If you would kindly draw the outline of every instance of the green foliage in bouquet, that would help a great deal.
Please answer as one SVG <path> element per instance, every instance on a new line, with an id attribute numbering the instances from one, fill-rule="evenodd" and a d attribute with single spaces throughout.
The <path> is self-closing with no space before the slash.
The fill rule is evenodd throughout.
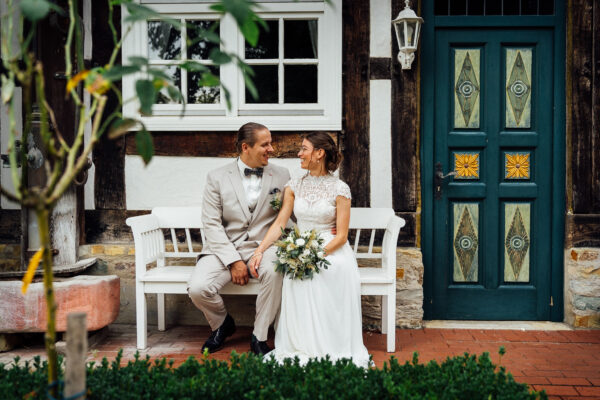
<path id="1" fill-rule="evenodd" d="M 292 279 L 304 280 L 307 279 L 312 279 L 315 273 L 319 273 L 321 269 L 327 269 L 330 264 L 325 258 L 323 246 L 324 241 L 315 230 L 300 232 L 298 228 L 294 227 L 288 234 L 282 228 L 282 236 L 284 237 L 275 243 L 277 248 L 276 252 L 277 258 L 275 265 L 275 270 Z"/>
<path id="2" fill-rule="evenodd" d="M 419 363 L 416 352 L 411 362 L 400 363 L 394 356 L 380 368 L 365 369 L 356 366 L 348 360 L 332 361 L 327 359 L 313 360 L 302 366 L 297 360 L 288 360 L 281 366 L 274 361 L 248 354 L 232 354 L 228 361 L 191 357 L 176 369 L 166 358 L 151 360 L 148 356 L 122 363 L 122 350 L 114 361 L 109 362 L 105 357 L 100 364 L 90 363 L 87 372 L 87 400 L 190 399 L 376 399 L 458 399 L 491 400 L 548 399 L 545 393 L 530 392 L 526 384 L 516 382 L 504 368 L 494 365 L 486 352 L 479 356 L 466 354 L 455 356 L 440 363 L 432 361 L 427 364 Z M 46 362 L 41 362 L 39 356 L 33 363 L 18 361 L 11 365 L 0 365 L 0 391 L 3 400 L 46 398 Z M 56 398 L 62 398 L 62 389 Z"/>

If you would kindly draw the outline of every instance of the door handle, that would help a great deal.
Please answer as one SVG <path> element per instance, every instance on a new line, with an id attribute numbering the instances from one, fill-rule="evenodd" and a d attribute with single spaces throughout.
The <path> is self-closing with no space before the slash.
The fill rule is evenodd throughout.
<path id="1" fill-rule="evenodd" d="M 444 175 L 442 165 L 439 161 L 435 164 L 434 187 L 434 195 L 436 200 L 442 199 L 442 187 L 444 182 L 447 178 L 452 177 L 457 175 L 457 171 L 452 171 Z"/>

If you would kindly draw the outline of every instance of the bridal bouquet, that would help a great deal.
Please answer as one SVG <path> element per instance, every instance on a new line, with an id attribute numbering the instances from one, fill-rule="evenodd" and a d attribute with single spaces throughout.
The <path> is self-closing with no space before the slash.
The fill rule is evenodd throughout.
<path id="1" fill-rule="evenodd" d="M 294 279 L 304 280 L 313 278 L 314 273 L 319 273 L 321 269 L 327 269 L 330 263 L 325 258 L 323 247 L 323 239 L 319 236 L 315 230 L 301 232 L 296 226 L 288 233 L 282 230 L 283 238 L 276 242 L 277 250 L 276 249 L 277 260 L 274 268 L 285 276 L 287 275 Z"/>

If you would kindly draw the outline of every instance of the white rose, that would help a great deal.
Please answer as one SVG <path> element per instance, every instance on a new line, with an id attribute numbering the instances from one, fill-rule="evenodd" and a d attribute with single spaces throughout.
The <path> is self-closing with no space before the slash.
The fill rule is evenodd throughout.
<path id="1" fill-rule="evenodd" d="M 293 244 L 289 244 L 286 249 L 287 249 L 288 252 L 293 250 L 294 248 Z"/>
<path id="2" fill-rule="evenodd" d="M 298 239 L 297 239 L 295 243 L 296 243 L 297 246 L 302 246 L 306 243 L 304 239 L 300 238 Z"/>
<path id="3" fill-rule="evenodd" d="M 318 240 L 313 240 L 311 243 L 311 247 L 315 249 L 319 247 L 319 245 L 317 241 Z"/>
<path id="4" fill-rule="evenodd" d="M 317 255 L 319 259 L 323 259 L 324 257 L 324 252 L 321 251 L 317 253 Z"/>
<path id="5" fill-rule="evenodd" d="M 303 257 L 308 257 L 310 255 L 310 251 L 309 249 L 305 249 L 302 254 Z"/>

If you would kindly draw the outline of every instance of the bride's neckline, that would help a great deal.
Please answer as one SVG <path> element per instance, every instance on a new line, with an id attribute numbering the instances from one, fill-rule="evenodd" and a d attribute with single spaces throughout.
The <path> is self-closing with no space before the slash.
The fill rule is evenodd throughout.
<path id="1" fill-rule="evenodd" d="M 305 176 L 305 178 L 309 178 L 311 179 L 318 180 L 325 179 L 325 178 L 333 176 L 331 173 L 329 173 L 322 175 L 313 175 L 308 172 Z"/>

